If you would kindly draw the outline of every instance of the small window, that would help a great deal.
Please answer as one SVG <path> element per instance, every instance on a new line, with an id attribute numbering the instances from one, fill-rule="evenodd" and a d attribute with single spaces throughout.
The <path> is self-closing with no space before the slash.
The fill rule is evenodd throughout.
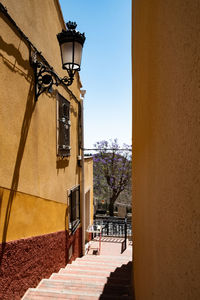
<path id="1" fill-rule="evenodd" d="M 59 105 L 58 112 L 58 155 L 64 157 L 69 156 L 71 147 L 70 146 L 70 124 L 71 126 L 70 119 L 70 102 L 65 99 L 64 97 L 59 94 L 58 95 L 58 107 Z"/>
<path id="2" fill-rule="evenodd" d="M 77 186 L 77 187 L 72 190 L 71 189 L 70 198 L 70 220 L 69 229 L 73 232 L 75 231 L 80 222 L 80 186 Z"/>

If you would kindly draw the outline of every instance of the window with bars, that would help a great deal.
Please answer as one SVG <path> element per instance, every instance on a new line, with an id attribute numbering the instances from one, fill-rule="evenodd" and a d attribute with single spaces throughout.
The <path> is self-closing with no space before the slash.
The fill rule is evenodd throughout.
<path id="1" fill-rule="evenodd" d="M 65 99 L 64 97 L 59 94 L 58 95 L 58 155 L 64 157 L 69 156 L 71 147 L 70 146 L 70 124 L 71 126 L 70 117 L 70 102 Z"/>
<path id="2" fill-rule="evenodd" d="M 77 186 L 77 187 L 71 190 L 69 197 L 70 199 L 69 204 L 70 218 L 69 229 L 73 232 L 75 231 L 80 222 L 80 186 Z"/>

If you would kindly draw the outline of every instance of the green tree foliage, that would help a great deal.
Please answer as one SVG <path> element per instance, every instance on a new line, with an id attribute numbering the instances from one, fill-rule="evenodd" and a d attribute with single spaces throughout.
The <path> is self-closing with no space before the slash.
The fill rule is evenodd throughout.
<path id="1" fill-rule="evenodd" d="M 116 139 L 113 141 L 103 141 L 97 142 L 94 146 L 99 150 L 94 156 L 94 196 L 98 199 L 106 201 L 109 199 L 109 213 L 112 217 L 114 213 L 114 204 L 118 198 L 122 198 L 119 200 L 123 201 L 130 199 L 131 193 L 131 170 L 132 162 L 131 151 L 131 146 L 126 145 L 124 144 L 122 148 L 126 150 L 120 150 L 120 147 Z"/>

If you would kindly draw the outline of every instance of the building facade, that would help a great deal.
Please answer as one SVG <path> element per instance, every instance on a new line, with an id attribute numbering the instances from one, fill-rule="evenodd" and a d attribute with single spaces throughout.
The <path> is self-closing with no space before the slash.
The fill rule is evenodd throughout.
<path id="1" fill-rule="evenodd" d="M 64 265 L 78 256 L 82 255 L 84 241 L 82 241 L 82 224 L 86 221 L 80 218 L 87 215 L 87 225 L 92 219 L 92 201 L 93 193 L 92 160 L 85 160 L 84 164 L 85 168 L 84 177 L 82 173 L 83 165 L 81 165 L 78 158 L 82 157 L 81 147 L 82 143 L 81 107 L 82 101 L 80 95 L 81 83 L 78 72 L 75 76 L 73 84 L 68 88 L 62 85 L 54 86 L 51 90 L 40 95 L 37 101 L 35 101 L 35 79 L 32 61 L 36 48 L 39 60 L 42 56 L 61 78 L 66 75 L 62 68 L 60 50 L 56 35 L 66 28 L 58 0 L 30 1 L 2 0 L 1 4 L 0 35 L 0 175 L 0 235 L 1 241 L 0 264 L 0 299 L 17 299 L 24 294 L 27 288 L 36 286 L 41 279 L 50 276 L 51 272 L 56 272 Z M 89 211 L 83 214 L 83 183 L 84 190 L 87 194 L 87 207 Z"/>

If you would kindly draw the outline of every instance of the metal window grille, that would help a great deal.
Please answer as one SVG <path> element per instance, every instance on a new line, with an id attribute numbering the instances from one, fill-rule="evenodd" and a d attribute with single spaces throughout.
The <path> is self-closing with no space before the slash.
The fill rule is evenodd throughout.
<path id="1" fill-rule="evenodd" d="M 77 187 L 72 190 L 71 189 L 70 198 L 70 222 L 69 227 L 72 232 L 74 232 L 78 225 L 79 225 L 80 221 L 80 186 L 77 186 Z"/>
<path id="2" fill-rule="evenodd" d="M 58 155 L 65 157 L 70 155 L 70 148 L 71 150 L 70 143 L 70 124 L 71 126 L 70 119 L 70 102 L 65 99 L 64 97 L 59 94 L 58 95 L 58 103 L 59 107 L 58 118 Z"/>

